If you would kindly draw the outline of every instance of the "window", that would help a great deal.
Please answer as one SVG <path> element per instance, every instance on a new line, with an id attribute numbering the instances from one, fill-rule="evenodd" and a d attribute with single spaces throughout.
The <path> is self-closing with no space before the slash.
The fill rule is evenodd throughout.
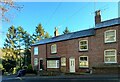
<path id="1" fill-rule="evenodd" d="M 105 43 L 115 42 L 116 40 L 116 30 L 110 30 L 106 31 L 104 36 L 105 38 Z"/>
<path id="2" fill-rule="evenodd" d="M 38 58 L 34 58 L 34 66 L 37 66 L 38 64 Z"/>
<path id="3" fill-rule="evenodd" d="M 59 68 L 59 60 L 47 60 L 47 68 Z"/>
<path id="4" fill-rule="evenodd" d="M 66 66 L 66 59 L 67 58 L 63 57 L 61 59 L 61 66 Z"/>
<path id="5" fill-rule="evenodd" d="M 115 49 L 111 49 L 109 50 L 105 50 L 104 53 L 104 62 L 107 63 L 116 63 L 117 62 L 116 57 L 116 50 Z"/>
<path id="6" fill-rule="evenodd" d="M 51 45 L 51 53 L 57 53 L 57 48 L 56 44 L 52 44 L 54 45 Z"/>
<path id="7" fill-rule="evenodd" d="M 34 47 L 34 55 L 38 55 L 38 47 Z"/>
<path id="8" fill-rule="evenodd" d="M 87 51 L 88 49 L 88 40 L 81 40 L 79 43 L 79 50 L 82 51 Z"/>
<path id="9" fill-rule="evenodd" d="M 79 66 L 84 68 L 88 67 L 88 56 L 80 56 L 80 62 Z"/>

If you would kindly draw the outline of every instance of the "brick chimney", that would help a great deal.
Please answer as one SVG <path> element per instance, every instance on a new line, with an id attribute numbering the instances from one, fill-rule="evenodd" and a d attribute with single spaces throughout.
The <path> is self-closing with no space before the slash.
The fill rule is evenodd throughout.
<path id="1" fill-rule="evenodd" d="M 58 30 L 59 29 L 55 27 L 54 36 L 58 36 L 59 35 Z"/>
<path id="2" fill-rule="evenodd" d="M 101 17 L 100 10 L 97 10 L 95 13 L 95 25 L 101 22 Z"/>

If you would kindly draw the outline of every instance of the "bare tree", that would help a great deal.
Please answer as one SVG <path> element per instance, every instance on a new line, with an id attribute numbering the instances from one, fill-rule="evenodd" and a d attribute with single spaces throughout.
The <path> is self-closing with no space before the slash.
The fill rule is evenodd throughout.
<path id="1" fill-rule="evenodd" d="M 14 15 L 12 13 L 11 15 L 9 14 L 10 10 L 14 9 L 18 11 L 22 10 L 20 9 L 24 7 L 17 4 L 12 0 L 0 0 L 0 13 L 1 17 L 0 15 L 0 20 L 10 22 L 10 18 L 9 17 Z"/>

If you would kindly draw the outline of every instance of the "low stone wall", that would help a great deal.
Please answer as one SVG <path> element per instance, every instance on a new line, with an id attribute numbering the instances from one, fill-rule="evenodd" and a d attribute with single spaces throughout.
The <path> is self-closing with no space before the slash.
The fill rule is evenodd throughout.
<path id="1" fill-rule="evenodd" d="M 78 71 L 75 72 L 84 73 L 90 73 L 90 69 L 88 68 L 79 68 Z"/>
<path id="2" fill-rule="evenodd" d="M 107 66 L 109 67 L 106 66 L 102 66 L 104 67 L 93 67 L 92 69 L 92 73 L 95 74 L 120 74 L 120 67 L 118 66 L 113 67 L 115 66 L 111 67 L 113 66 Z"/>
<path id="3" fill-rule="evenodd" d="M 55 71 L 56 73 L 56 71 L 60 72 L 60 68 L 47 68 L 47 71 Z"/>
<path id="4" fill-rule="evenodd" d="M 39 71 L 39 75 L 42 76 L 52 76 L 61 75 L 61 72 L 53 71 Z"/>

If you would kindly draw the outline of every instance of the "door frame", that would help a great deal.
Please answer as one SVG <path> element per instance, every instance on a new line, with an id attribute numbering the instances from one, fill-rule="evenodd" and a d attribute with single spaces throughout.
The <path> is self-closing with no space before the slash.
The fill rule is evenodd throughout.
<path id="1" fill-rule="evenodd" d="M 69 72 L 74 73 L 76 72 L 75 67 L 75 58 L 74 57 L 70 57 L 69 60 Z M 73 71 L 71 71 L 71 70 L 71 59 L 73 61 L 74 59 L 74 63 L 73 66 L 74 64 Z"/>
<path id="2" fill-rule="evenodd" d="M 39 61 L 39 70 L 43 70 L 44 69 L 40 69 L 40 61 L 42 60 L 43 62 L 43 58 L 40 58 Z"/>

